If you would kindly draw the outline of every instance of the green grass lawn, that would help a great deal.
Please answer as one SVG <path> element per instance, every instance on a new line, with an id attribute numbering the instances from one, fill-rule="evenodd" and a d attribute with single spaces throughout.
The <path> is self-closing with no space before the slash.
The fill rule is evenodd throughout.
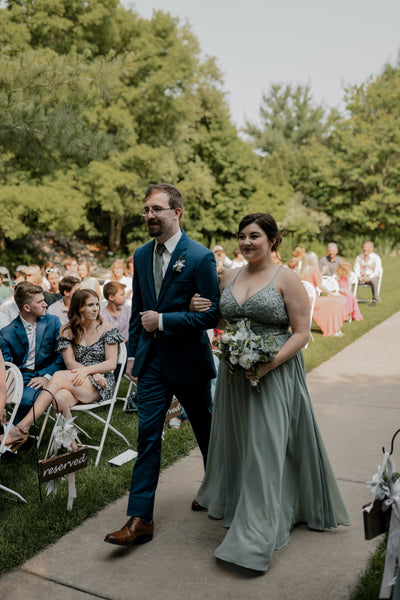
<path id="1" fill-rule="evenodd" d="M 23 504 L 10 494 L 0 491 L 1 518 L 0 523 L 0 574 L 18 566 L 89 517 L 126 492 L 129 487 L 133 463 L 128 463 L 120 467 L 111 467 L 106 460 L 124 451 L 126 447 L 122 440 L 109 432 L 99 466 L 94 468 L 94 452 L 90 452 L 89 465 L 85 470 L 76 473 L 77 498 L 72 511 L 67 511 L 67 482 L 61 482 L 56 496 L 45 497 L 45 486 L 42 487 L 43 503 L 39 498 L 34 447 L 32 442 L 19 451 L 18 455 L 7 463 L 2 456 L 0 464 L 0 482 L 24 495 L 28 504 Z M 368 302 L 360 305 L 365 321 L 348 323 L 343 326 L 344 338 L 324 338 L 317 329 L 313 327 L 314 342 L 310 342 L 304 353 L 307 371 L 317 366 L 400 309 L 400 258 L 388 258 L 383 261 L 384 272 L 381 293 L 382 301 L 377 307 L 370 307 Z M 162 458 L 162 469 L 171 464 L 180 457 L 188 453 L 196 444 L 190 426 L 185 426 L 178 430 L 165 429 Z M 136 448 L 137 430 L 137 418 L 135 414 L 122 412 L 122 402 L 118 402 L 114 411 L 112 422 L 132 443 L 132 448 Z M 84 415 L 80 415 L 80 424 L 89 431 L 94 440 L 98 440 L 101 434 L 101 427 Z M 352 596 L 353 600 L 371 599 L 378 596 Z M 44 458 L 46 443 L 45 439 L 40 452 L 40 458 Z M 361 290 L 369 299 L 370 290 Z M 371 576 L 379 579 L 379 572 Z"/>

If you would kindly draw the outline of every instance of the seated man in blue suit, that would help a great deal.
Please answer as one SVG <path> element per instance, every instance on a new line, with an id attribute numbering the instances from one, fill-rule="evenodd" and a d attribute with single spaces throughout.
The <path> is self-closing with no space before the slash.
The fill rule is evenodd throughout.
<path id="1" fill-rule="evenodd" d="M 44 299 L 42 288 L 28 282 L 22 282 L 15 287 L 14 298 L 20 313 L 10 324 L 0 330 L 0 347 L 4 360 L 12 363 L 19 367 L 23 376 L 24 390 L 20 406 L 17 415 L 16 422 L 22 419 L 27 413 L 33 404 L 33 399 L 35 392 L 45 386 L 54 372 L 66 368 L 61 354 L 57 351 L 56 346 L 61 324 L 58 317 L 46 314 L 47 305 Z"/>
<path id="2" fill-rule="evenodd" d="M 146 192 L 143 214 L 150 235 L 154 240 L 137 249 L 134 255 L 134 270 L 132 294 L 132 310 L 129 331 L 127 373 L 138 378 L 136 398 L 139 422 L 138 454 L 133 473 L 127 512 L 130 518 L 123 528 L 106 536 L 106 542 L 123 546 L 151 541 L 154 529 L 153 516 L 154 499 L 160 470 L 161 438 L 166 414 L 174 394 L 184 408 L 190 421 L 205 462 L 207 457 L 211 420 L 211 381 L 216 375 L 213 356 L 207 330 L 215 327 L 219 319 L 219 289 L 215 258 L 212 252 L 200 244 L 190 239 L 179 226 L 183 210 L 183 195 L 173 185 L 165 183 L 158 185 L 150 185 Z M 210 308 L 205 312 L 190 312 L 190 301 L 196 293 L 210 300 Z"/>

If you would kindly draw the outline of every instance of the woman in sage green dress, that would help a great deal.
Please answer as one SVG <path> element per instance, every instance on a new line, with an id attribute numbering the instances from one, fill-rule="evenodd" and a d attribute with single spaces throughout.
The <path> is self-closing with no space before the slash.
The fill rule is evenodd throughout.
<path id="1" fill-rule="evenodd" d="M 239 226 L 239 248 L 248 264 L 240 270 L 227 271 L 221 283 L 222 292 L 220 306 L 224 319 L 231 323 L 250 318 L 252 330 L 258 334 L 273 334 L 281 347 L 273 361 L 260 365 L 258 372 L 260 379 L 258 392 L 252 388 L 250 381 L 256 374 L 251 370 L 242 370 L 237 378 L 230 381 L 225 362 L 221 361 L 218 377 L 206 474 L 192 506 L 194 510 L 207 509 L 210 517 L 222 520 L 223 526 L 229 528 L 222 543 L 215 551 L 216 558 L 258 571 L 266 571 L 274 551 L 288 544 L 291 530 L 296 523 L 306 523 L 310 529 L 317 530 L 351 524 L 316 422 L 306 384 L 303 358 L 300 350 L 307 343 L 309 334 L 309 300 L 297 273 L 273 263 L 270 252 L 277 251 L 281 238 L 275 221 L 269 214 L 257 213 L 244 217 Z M 207 299 L 193 298 L 195 310 L 207 310 Z"/>

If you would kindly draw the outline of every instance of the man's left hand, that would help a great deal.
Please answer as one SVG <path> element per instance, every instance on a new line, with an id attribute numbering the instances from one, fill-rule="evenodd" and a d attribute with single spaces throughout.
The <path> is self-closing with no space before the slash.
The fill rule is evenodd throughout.
<path id="1" fill-rule="evenodd" d="M 154 332 L 158 329 L 158 325 L 159 313 L 155 311 L 150 310 L 148 311 L 142 312 L 140 313 L 141 317 L 141 321 L 142 325 L 146 331 L 150 332 Z"/>
<path id="2" fill-rule="evenodd" d="M 40 377 L 35 377 L 31 379 L 27 385 L 27 387 L 30 387 L 36 389 L 45 388 L 48 382 L 47 378 L 46 377 L 42 377 L 38 376 Z"/>

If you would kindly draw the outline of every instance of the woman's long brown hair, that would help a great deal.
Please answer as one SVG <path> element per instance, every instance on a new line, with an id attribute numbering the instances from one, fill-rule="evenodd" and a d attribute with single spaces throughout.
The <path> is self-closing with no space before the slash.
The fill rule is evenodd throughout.
<path id="1" fill-rule="evenodd" d="M 95 291 L 88 289 L 81 289 L 76 291 L 75 291 L 72 297 L 70 307 L 68 312 L 69 322 L 64 326 L 63 331 L 70 329 L 72 336 L 72 344 L 75 345 L 81 341 L 85 331 L 82 323 L 83 323 L 82 311 L 88 298 L 92 296 L 99 301 L 99 297 Z M 99 309 L 97 319 L 98 323 L 96 327 L 100 327 L 103 322 Z"/>

